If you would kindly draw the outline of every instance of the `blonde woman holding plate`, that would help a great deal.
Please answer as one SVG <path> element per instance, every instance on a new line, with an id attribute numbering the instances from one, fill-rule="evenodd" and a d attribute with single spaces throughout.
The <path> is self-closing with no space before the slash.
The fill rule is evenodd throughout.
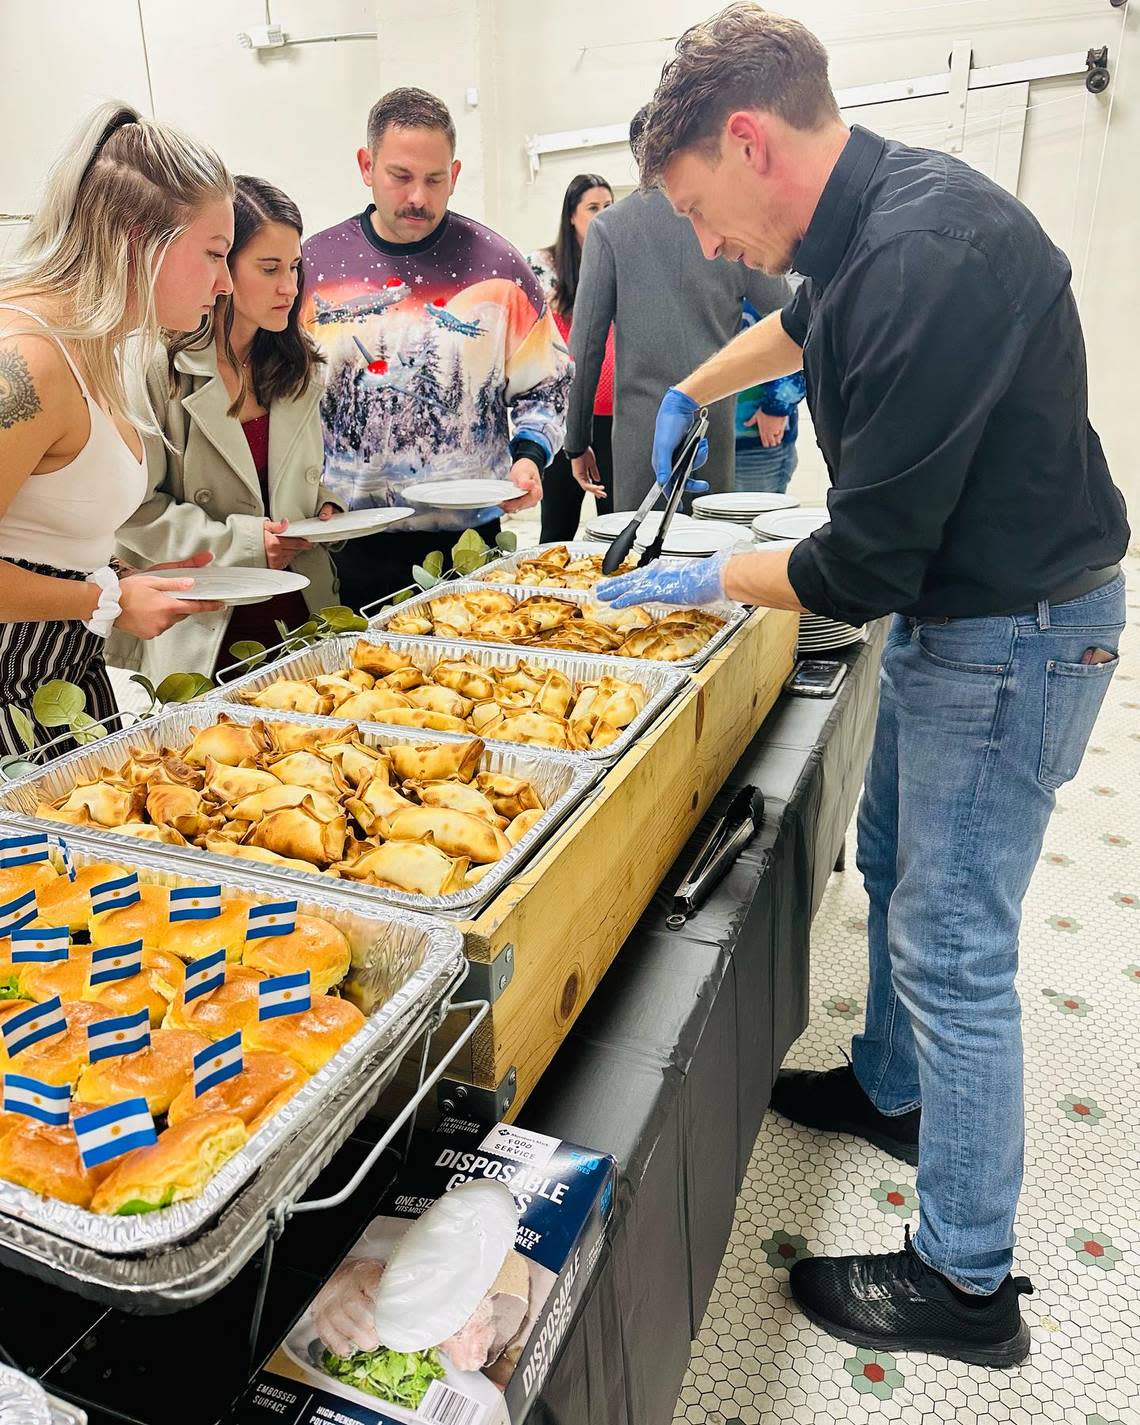
<path id="1" fill-rule="evenodd" d="M 305 589 L 178 626 L 156 640 L 131 647 L 116 639 L 111 661 L 139 668 L 155 683 L 171 671 L 211 672 L 234 661 L 228 650 L 237 641 L 279 642 L 278 621 L 294 629 L 322 607 L 336 602 L 336 579 L 327 548 L 290 535 L 288 522 L 339 511 L 321 484 L 323 445 L 318 404 L 323 387 L 321 358 L 298 319 L 305 286 L 301 255 L 302 219 L 296 206 L 282 191 L 260 178 L 240 175 L 235 178 L 235 235 L 228 259 L 233 289 L 220 295 L 205 331 L 173 339 L 154 359 L 147 375 L 147 398 L 161 414 L 162 439 L 147 439 L 148 495 L 118 536 L 121 555 L 132 562 L 175 559 L 202 548 L 210 551 L 217 567 L 292 570 L 310 580 Z"/>
<path id="2" fill-rule="evenodd" d="M 85 690 L 88 714 L 105 719 L 117 710 L 102 653 L 112 627 L 149 640 L 192 615 L 216 611 L 217 603 L 173 599 L 170 589 L 191 589 L 193 580 L 120 573 L 112 564 L 116 531 L 145 498 L 146 476 L 140 432 L 155 429 L 153 414 L 131 400 L 126 372 L 129 357 L 155 351 L 163 328 L 193 331 L 231 284 L 225 259 L 233 236 L 232 182 L 222 162 L 205 146 L 114 102 L 97 108 L 49 175 L 44 198 L 16 259 L 0 264 L 0 746 L 9 754 L 24 748 L 8 710 L 12 705 L 29 712 L 36 687 L 52 678 L 66 679 Z M 210 555 L 187 551 L 190 568 L 207 563 Z"/>

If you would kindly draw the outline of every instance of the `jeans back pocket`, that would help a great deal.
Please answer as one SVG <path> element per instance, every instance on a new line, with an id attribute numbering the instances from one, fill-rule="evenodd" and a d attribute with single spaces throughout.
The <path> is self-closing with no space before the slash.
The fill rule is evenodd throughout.
<path id="1" fill-rule="evenodd" d="M 1055 790 L 1073 778 L 1077 773 L 1110 681 L 1119 664 L 1119 657 L 1114 657 L 1111 661 L 1091 664 L 1073 663 L 1050 660 L 1046 663 L 1045 686 L 1045 709 L 1041 755 L 1038 778 L 1043 787 Z"/>

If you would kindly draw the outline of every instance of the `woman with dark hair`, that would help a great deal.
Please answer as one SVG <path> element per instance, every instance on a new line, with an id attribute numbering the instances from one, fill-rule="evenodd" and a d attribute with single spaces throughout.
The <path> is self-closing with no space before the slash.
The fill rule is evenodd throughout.
<path id="1" fill-rule="evenodd" d="M 336 601 L 335 571 L 326 548 L 288 535 L 288 520 L 331 515 L 338 507 L 321 487 L 323 452 L 318 407 L 321 390 L 320 357 L 298 320 L 305 285 L 301 256 L 302 220 L 288 196 L 264 180 L 242 175 L 235 178 L 235 235 L 229 258 L 233 295 L 219 298 L 204 331 L 176 338 L 151 366 L 147 380 L 151 404 L 161 414 L 163 439 L 147 439 L 148 497 L 118 535 L 121 556 L 151 562 L 209 550 L 217 567 L 292 568 L 311 580 L 305 591 L 197 619 L 143 645 L 117 639 L 108 656 L 121 666 L 139 667 L 154 683 L 173 670 L 212 673 L 233 660 L 227 651 L 234 641 L 252 639 L 268 645 L 279 642 L 278 619 L 292 629 L 305 622 L 312 611 Z"/>
<path id="2" fill-rule="evenodd" d="M 578 529 L 584 492 L 595 496 L 600 514 L 612 510 L 612 445 L 614 348 L 611 328 L 595 401 L 593 447 L 601 484 L 586 478 L 580 485 L 564 452 L 558 452 L 543 475 L 541 538 L 543 542 L 571 540 Z M 557 238 L 553 246 L 531 254 L 528 260 L 542 287 L 564 341 L 569 339 L 585 237 L 593 217 L 614 203 L 614 192 L 606 179 L 596 174 L 579 174 L 572 179 L 565 193 Z"/>

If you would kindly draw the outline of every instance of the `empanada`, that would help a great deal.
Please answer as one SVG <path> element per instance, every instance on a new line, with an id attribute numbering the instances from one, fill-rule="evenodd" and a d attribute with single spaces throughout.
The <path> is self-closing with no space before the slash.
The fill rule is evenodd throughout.
<path id="1" fill-rule="evenodd" d="M 384 721 L 394 726 L 419 728 L 428 730 L 461 733 L 469 731 L 466 721 L 462 718 L 420 708 L 393 709 L 384 716 Z"/>
<path id="2" fill-rule="evenodd" d="M 486 864 L 499 860 L 511 848 L 503 833 L 483 818 L 464 812 L 442 807 L 420 806 L 398 813 L 386 822 L 382 830 L 386 840 L 428 842 L 453 857 L 466 857 L 471 863 Z"/>
<path id="3" fill-rule="evenodd" d="M 115 829 L 117 833 L 134 836 L 140 839 L 171 845 L 185 846 L 190 844 L 188 840 L 172 826 L 160 826 L 138 821 L 123 823 Z"/>
<path id="4" fill-rule="evenodd" d="M 274 753 L 281 754 L 297 751 L 331 748 L 353 738 L 351 729 L 332 729 L 287 723 L 262 724 Z"/>
<path id="5" fill-rule="evenodd" d="M 362 690 L 359 684 L 340 674 L 322 674 L 314 677 L 311 681 L 313 686 L 322 696 L 331 699 L 333 710 L 337 710 L 344 701 Z"/>
<path id="6" fill-rule="evenodd" d="M 386 625 L 387 629 L 394 634 L 419 636 L 428 635 L 433 632 L 433 620 L 424 613 L 413 611 L 394 614 Z"/>
<path id="7" fill-rule="evenodd" d="M 387 749 L 394 773 L 400 781 L 429 782 L 453 778 L 470 783 L 479 767 L 486 747 L 479 738 L 467 742 L 416 747 L 392 745 Z"/>
<path id="8" fill-rule="evenodd" d="M 422 685 L 426 680 L 424 675 L 418 667 L 406 667 L 387 675 L 381 680 L 384 686 L 398 692 L 407 692 Z"/>
<path id="9" fill-rule="evenodd" d="M 378 775 L 360 787 L 356 796 L 346 799 L 345 806 L 367 835 L 376 834 L 380 829 L 381 822 L 402 811 L 410 809 L 416 805 L 388 784 L 386 776 Z"/>
<path id="10" fill-rule="evenodd" d="M 105 827 L 115 827 L 127 821 L 136 820 L 143 809 L 147 795 L 145 785 L 133 786 L 118 786 L 106 781 L 98 781 L 74 786 L 58 807 L 62 813 L 85 813 L 90 821 Z"/>
<path id="11" fill-rule="evenodd" d="M 543 809 L 533 808 L 521 813 L 508 824 L 504 833 L 511 846 L 516 845 L 523 836 L 534 827 L 544 814 Z"/>
<path id="12" fill-rule="evenodd" d="M 543 806 L 533 785 L 528 781 L 501 773 L 481 772 L 475 779 L 477 787 L 486 795 L 498 813 L 512 820 L 524 811 L 532 809 L 542 810 Z"/>
<path id="13" fill-rule="evenodd" d="M 373 643 L 360 638 L 352 651 L 351 659 L 353 666 L 378 678 L 387 676 L 411 665 L 411 661 L 406 653 L 383 643 Z"/>
<path id="14" fill-rule="evenodd" d="M 431 678 L 434 683 L 453 690 L 474 702 L 489 700 L 495 696 L 496 681 L 489 671 L 473 660 L 442 660 L 431 669 Z"/>
<path id="15" fill-rule="evenodd" d="M 358 691 L 341 703 L 335 712 L 338 717 L 358 721 L 390 721 L 390 713 L 399 710 L 406 710 L 411 706 L 407 698 L 402 693 L 387 687 L 378 687 L 371 689 Z"/>
<path id="16" fill-rule="evenodd" d="M 376 775 L 382 775 L 387 781 L 390 767 L 387 756 L 381 751 L 359 741 L 353 741 L 330 750 L 329 757 L 352 786 L 357 787 Z"/>
<path id="17" fill-rule="evenodd" d="M 309 714 L 326 715 L 334 706 L 333 698 L 320 692 L 308 681 L 279 679 L 261 688 L 238 695 L 244 703 L 262 708 L 283 711 L 296 711 Z"/>
<path id="18" fill-rule="evenodd" d="M 230 766 L 254 765 L 259 757 L 268 749 L 269 743 L 264 724 L 258 722 L 247 726 L 229 720 L 223 713 L 215 725 L 197 731 L 191 742 L 182 754 L 185 761 L 195 766 L 205 766 L 207 756 Z"/>
<path id="19" fill-rule="evenodd" d="M 444 686 L 426 684 L 407 693 L 407 700 L 412 706 L 462 719 L 469 715 L 474 704 L 472 699 Z"/>
<path id="20" fill-rule="evenodd" d="M 252 794 L 280 785 L 279 779 L 269 772 L 252 767 L 231 767 L 210 756 L 205 760 L 205 790 L 220 801 L 233 802 Z"/>
<path id="21" fill-rule="evenodd" d="M 313 751 L 298 751 L 268 760 L 268 768 L 281 781 L 338 797 L 349 789 L 347 782 L 333 761 Z"/>
<path id="22" fill-rule="evenodd" d="M 491 802 L 484 793 L 469 784 L 453 780 L 445 780 L 420 784 L 407 784 L 408 790 L 412 791 L 423 805 L 449 808 L 466 812 L 483 818 L 500 830 L 507 824 L 506 819 L 499 816 Z"/>
<path id="23" fill-rule="evenodd" d="M 453 859 L 432 845 L 403 841 L 389 841 L 350 862 L 340 862 L 333 868 L 345 879 L 362 881 L 411 893 L 432 896 L 448 895 L 462 889 L 469 862 L 464 859 Z"/>
<path id="24" fill-rule="evenodd" d="M 500 719 L 481 730 L 486 737 L 506 741 L 550 747 L 559 750 L 571 750 L 568 725 L 564 719 L 549 716 L 531 709 L 505 709 Z"/>
<path id="25" fill-rule="evenodd" d="M 215 835 L 209 835 L 204 839 L 203 848 L 211 852 L 250 861 L 273 865 L 291 870 L 316 873 L 317 867 L 307 861 L 283 856 L 261 847 L 250 845 L 241 845 Z"/>
<path id="26" fill-rule="evenodd" d="M 279 809 L 305 805 L 306 810 L 323 822 L 334 821 L 341 813 L 340 803 L 334 796 L 302 786 L 286 784 L 279 784 L 276 788 L 255 793 L 232 806 L 231 815 L 233 819 L 254 822 L 271 812 Z"/>
<path id="27" fill-rule="evenodd" d="M 253 826 L 246 844 L 263 847 L 285 857 L 325 865 L 342 859 L 347 832 L 347 818 L 342 812 L 331 821 L 323 821 L 304 805 L 272 811 Z"/>

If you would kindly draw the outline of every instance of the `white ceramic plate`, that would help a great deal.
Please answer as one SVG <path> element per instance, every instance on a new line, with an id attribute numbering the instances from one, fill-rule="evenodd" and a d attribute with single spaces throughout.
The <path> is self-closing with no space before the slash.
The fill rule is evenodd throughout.
<path id="1" fill-rule="evenodd" d="M 636 510 L 616 512 L 593 518 L 586 523 L 585 530 L 590 537 L 608 542 L 617 537 L 635 517 Z M 664 512 L 657 510 L 649 513 L 642 522 L 638 533 L 647 541 L 652 540 L 659 530 Z M 670 533 L 685 526 L 692 526 L 695 522 L 678 511 L 670 525 Z"/>
<path id="2" fill-rule="evenodd" d="M 768 513 L 758 516 L 752 523 L 752 530 L 763 538 L 780 539 L 785 538 L 802 539 L 829 522 L 830 516 L 826 508 L 800 508 Z"/>
<path id="3" fill-rule="evenodd" d="M 503 502 L 520 497 L 524 492 L 511 481 L 487 479 L 455 479 L 420 483 L 405 487 L 402 492 L 404 498 L 413 504 L 427 505 L 439 508 L 459 510 L 474 510 L 499 507 Z"/>
<path id="4" fill-rule="evenodd" d="M 693 517 L 714 518 L 733 516 L 753 517 L 765 512 L 795 508 L 800 505 L 800 501 L 792 496 L 780 493 L 730 492 L 697 496 L 693 501 Z"/>
<path id="5" fill-rule="evenodd" d="M 389 525 L 414 515 L 416 511 L 409 506 L 366 509 L 335 513 L 326 521 L 316 517 L 290 522 L 286 531 L 286 537 L 304 538 L 314 543 L 330 543 L 354 539 L 378 532 Z"/>
<path id="6" fill-rule="evenodd" d="M 707 522 L 701 525 L 693 524 L 678 529 L 671 525 L 667 533 L 662 553 L 666 555 L 690 557 L 708 556 L 723 548 L 743 542 L 743 537 L 736 527 L 729 525 L 719 525 L 713 522 Z"/>
<path id="7" fill-rule="evenodd" d="M 307 587 L 310 581 L 307 577 L 289 570 L 275 570 L 251 568 L 212 568 L 207 567 L 199 570 L 173 569 L 152 571 L 159 576 L 169 578 L 193 577 L 194 587 L 188 590 L 170 590 L 170 597 L 185 600 L 205 600 L 220 601 L 230 606 L 254 604 Z"/>

